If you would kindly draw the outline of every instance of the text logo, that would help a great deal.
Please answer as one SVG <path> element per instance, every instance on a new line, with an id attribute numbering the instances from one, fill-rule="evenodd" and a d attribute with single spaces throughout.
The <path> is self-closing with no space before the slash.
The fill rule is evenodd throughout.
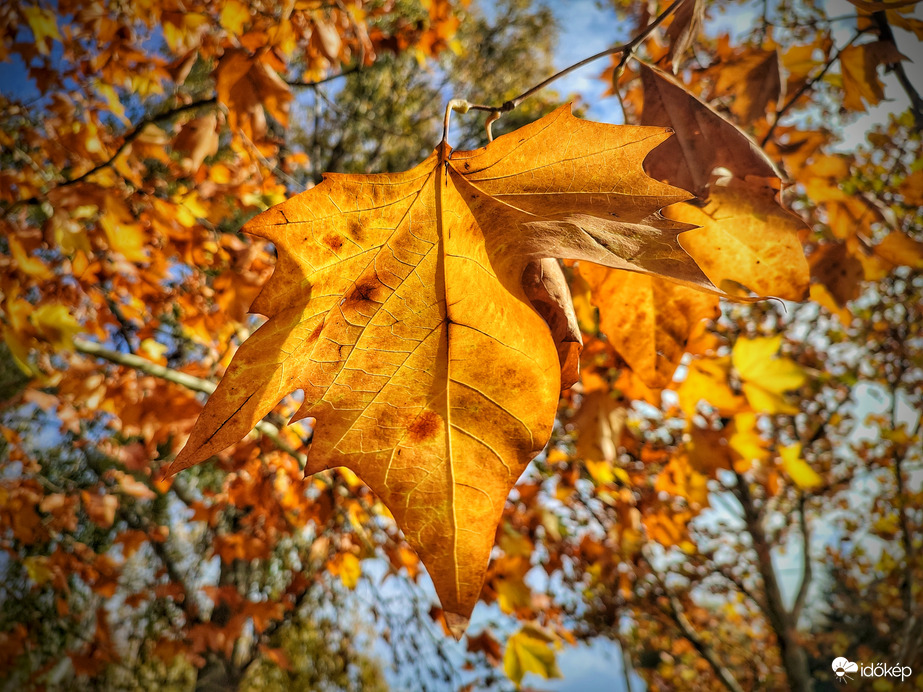
<path id="1" fill-rule="evenodd" d="M 863 678 L 878 678 L 889 677 L 897 679 L 903 682 L 912 675 L 912 668 L 908 666 L 903 666 L 899 663 L 895 665 L 881 663 L 869 664 L 852 662 L 844 657 L 838 657 L 832 661 L 832 668 L 835 674 L 837 681 L 846 684 L 847 680 L 852 680 L 850 673 L 856 673 Z"/>

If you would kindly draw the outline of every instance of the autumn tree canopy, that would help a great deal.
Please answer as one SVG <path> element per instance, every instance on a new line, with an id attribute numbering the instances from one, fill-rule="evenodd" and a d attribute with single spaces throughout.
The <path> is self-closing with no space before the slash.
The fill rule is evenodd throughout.
<path id="1" fill-rule="evenodd" d="M 627 690 L 638 675 L 650 689 L 832 689 L 835 659 L 894 666 L 923 681 L 921 410 L 923 406 L 923 104 L 909 66 L 923 33 L 915 2 L 852 0 L 833 9 L 811 3 L 612 2 L 611 48 L 583 69 L 600 76 L 617 125 L 582 118 L 601 104 L 539 88 L 550 75 L 558 27 L 550 9 L 527 1 L 231 2 L 19 4 L 0 9 L 2 84 L 0 472 L 0 670 L 13 688 L 382 689 L 402 680 L 434 689 L 515 687 L 558 675 L 573 645 L 614 640 L 625 664 L 606 683 Z M 878 690 L 910 684 L 889 674 L 874 682 Z M 866 110 L 901 103 L 880 121 Z"/>

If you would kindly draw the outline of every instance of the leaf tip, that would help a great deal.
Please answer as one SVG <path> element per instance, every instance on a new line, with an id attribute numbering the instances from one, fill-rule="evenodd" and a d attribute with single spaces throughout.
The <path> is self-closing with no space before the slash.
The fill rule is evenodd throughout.
<path id="1" fill-rule="evenodd" d="M 266 229 L 270 227 L 285 225 L 290 223 L 285 213 L 281 208 L 282 205 L 277 205 L 258 214 L 245 223 L 241 231 L 248 234 L 262 236 L 266 236 Z"/>
<path id="2" fill-rule="evenodd" d="M 469 618 L 452 612 L 446 611 L 444 615 L 447 626 L 454 639 L 459 642 L 466 630 L 469 624 L 470 620 Z"/>

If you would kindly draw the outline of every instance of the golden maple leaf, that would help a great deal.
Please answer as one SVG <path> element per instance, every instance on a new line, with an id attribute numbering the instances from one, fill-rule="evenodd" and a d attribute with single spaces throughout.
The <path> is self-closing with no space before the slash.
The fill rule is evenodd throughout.
<path id="1" fill-rule="evenodd" d="M 527 294 L 521 281 L 527 265 L 548 258 L 583 259 L 611 267 L 664 276 L 706 290 L 717 291 L 679 244 L 677 234 L 692 227 L 660 217 L 661 207 L 689 198 L 689 193 L 649 178 L 640 165 L 649 151 L 671 135 L 665 128 L 612 126 L 576 119 L 567 106 L 476 151 L 453 151 L 444 143 L 425 161 L 406 173 L 374 175 L 328 175 L 323 183 L 254 218 L 243 230 L 270 239 L 279 250 L 278 267 L 251 308 L 271 318 L 239 349 L 170 470 L 176 472 L 206 459 L 245 436 L 286 394 L 303 389 L 304 403 L 292 419 L 314 418 L 315 425 L 306 474 L 343 465 L 358 474 L 384 502 L 429 571 L 453 632 L 459 637 L 479 596 L 502 508 L 512 486 L 549 439 L 560 389 L 561 363 L 551 331 L 533 305 L 540 282 Z"/>

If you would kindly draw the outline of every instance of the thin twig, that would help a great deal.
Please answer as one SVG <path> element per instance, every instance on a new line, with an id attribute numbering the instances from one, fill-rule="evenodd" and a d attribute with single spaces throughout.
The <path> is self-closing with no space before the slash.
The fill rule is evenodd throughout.
<path id="1" fill-rule="evenodd" d="M 310 81 L 292 80 L 285 80 L 286 84 L 292 87 L 299 88 L 313 88 L 336 80 L 358 72 L 368 68 L 363 67 L 360 63 L 339 73 L 315 80 Z M 380 64 L 376 62 L 372 66 Z"/>
<path id="2" fill-rule="evenodd" d="M 783 106 L 776 112 L 768 131 L 760 143 L 760 147 L 765 147 L 771 138 L 782 117 L 797 101 L 802 95 L 812 88 L 817 82 L 821 80 L 833 64 L 838 60 L 841 53 L 865 33 L 865 29 L 860 29 L 853 35 L 847 43 L 836 51 L 836 52 L 817 75 L 803 84 Z"/>
<path id="3" fill-rule="evenodd" d="M 607 56 L 621 53 L 621 58 L 616 68 L 616 73 L 620 71 L 639 45 L 667 18 L 686 0 L 675 0 L 667 8 L 638 34 L 627 43 L 611 47 L 578 62 L 556 73 L 512 99 L 505 102 L 499 106 L 490 106 L 482 104 L 467 104 L 467 109 L 485 111 L 499 115 L 512 111 L 516 108 L 525 100 L 557 80 L 586 65 Z M 496 117 L 489 122 L 496 121 Z"/>
<path id="4" fill-rule="evenodd" d="M 899 60 L 892 63 L 888 63 L 887 67 L 893 71 L 910 101 L 916 127 L 918 131 L 923 130 L 923 99 L 910 82 L 901 60 Z M 880 40 L 891 42 L 896 48 L 896 41 L 885 11 L 877 11 L 872 14 L 872 18 L 879 31 Z"/>
<path id="5" fill-rule="evenodd" d="M 164 379 L 192 390 L 210 394 L 216 390 L 216 383 L 154 363 L 136 355 L 117 352 L 86 340 L 77 338 L 74 342 L 74 348 L 79 352 L 106 360 L 113 363 L 130 367 L 146 374 Z M 281 437 L 279 428 L 268 421 L 260 420 L 255 427 L 260 433 L 269 439 L 281 450 L 297 460 L 302 469 L 306 463 L 306 455 L 293 448 Z"/>
<path id="6" fill-rule="evenodd" d="M 64 188 L 80 183 L 99 171 L 113 164 L 116 160 L 143 132 L 146 127 L 189 111 L 217 104 L 217 97 L 211 97 L 175 107 L 155 115 L 143 119 L 124 135 L 122 142 L 110 157 L 81 174 L 56 183 L 48 190 Z M 10 206 L 3 214 L 4 218 L 9 216 L 15 211 L 24 206 L 42 203 L 42 198 L 36 197 L 21 200 Z M 43 197 L 47 195 L 48 189 L 43 193 Z"/>
<path id="7" fill-rule="evenodd" d="M 806 497 L 804 493 L 799 493 L 798 509 L 799 525 L 802 538 L 802 547 L 803 561 L 801 581 L 791 612 L 791 621 L 796 628 L 805 603 L 812 579 L 812 561 L 810 551 L 810 535 L 806 515 Z"/>
<path id="8" fill-rule="evenodd" d="M 708 663 L 719 680 L 730 692 L 743 692 L 742 688 L 734 676 L 721 662 L 712 648 L 703 640 L 685 614 L 681 604 L 674 594 L 667 587 L 661 576 L 653 566 L 650 560 L 648 562 L 652 575 L 658 583 L 662 592 L 667 599 L 669 606 L 667 613 L 678 627 L 681 633 Z"/>

